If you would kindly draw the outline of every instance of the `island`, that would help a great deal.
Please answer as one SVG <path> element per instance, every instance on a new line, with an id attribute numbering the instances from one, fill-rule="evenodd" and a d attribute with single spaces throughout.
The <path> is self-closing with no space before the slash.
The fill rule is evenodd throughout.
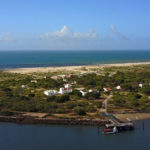
<path id="1" fill-rule="evenodd" d="M 86 125 L 103 125 L 109 122 L 108 118 L 105 114 L 110 114 L 122 121 L 132 121 L 140 119 L 146 119 L 150 118 L 150 62 L 145 63 L 136 63 L 114 64 L 84 66 L 51 67 L 35 68 L 24 68 L 1 70 L 0 73 L 0 121 L 14 122 L 18 123 L 51 124 L 70 124 L 77 125 L 75 124 Z"/>

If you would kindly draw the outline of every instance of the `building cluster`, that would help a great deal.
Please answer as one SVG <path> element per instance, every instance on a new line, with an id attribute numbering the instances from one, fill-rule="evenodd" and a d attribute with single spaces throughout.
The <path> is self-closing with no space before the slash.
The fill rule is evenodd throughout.
<path id="1" fill-rule="evenodd" d="M 55 90 L 48 90 L 44 91 L 44 94 L 48 96 L 56 95 L 60 94 L 71 93 L 72 91 L 72 85 L 70 84 L 64 84 L 64 87 L 60 88 L 59 91 Z"/>
<path id="2" fill-rule="evenodd" d="M 90 89 L 87 91 L 83 88 L 81 89 L 79 89 L 79 90 L 82 95 L 83 96 L 84 96 L 88 93 L 96 92 L 99 93 L 99 91 L 98 90 L 94 90 Z M 78 90 L 78 89 L 77 88 L 77 90 Z"/>
<path id="3" fill-rule="evenodd" d="M 52 76 L 51 78 L 55 80 L 57 80 L 61 79 L 65 82 L 67 82 L 67 79 L 71 77 L 76 76 L 75 74 L 70 74 L 68 75 L 60 75 Z"/>
<path id="4" fill-rule="evenodd" d="M 112 92 L 112 89 L 109 87 L 105 87 L 103 88 L 104 92 Z M 122 90 L 122 87 L 119 85 L 114 88 L 117 90 Z M 142 88 L 143 86 L 143 84 L 141 83 L 137 85 L 139 86 L 137 87 Z M 150 86 L 150 83 L 149 84 Z"/>
<path id="5" fill-rule="evenodd" d="M 48 96 L 63 94 L 67 93 L 71 93 L 73 89 L 72 90 L 72 85 L 77 83 L 76 82 L 75 80 L 74 82 L 70 83 L 64 84 L 64 87 L 62 87 L 58 90 L 60 91 L 54 90 L 48 90 L 44 91 L 44 94 Z M 88 73 L 86 72 L 87 73 L 82 72 L 84 73 L 74 74 L 64 75 L 60 75 L 52 76 L 51 78 L 55 80 L 61 79 L 65 82 L 67 82 L 67 79 L 71 77 L 77 76 L 80 77 Z M 83 95 L 81 96 L 84 96 L 88 93 L 93 92 L 98 92 L 100 91 L 89 89 L 91 90 L 86 91 L 88 90 L 85 90 L 85 88 L 74 88 L 79 91 L 81 91 L 79 92 Z M 112 92 L 113 90 L 109 87 L 104 87 L 103 90 L 105 92 Z M 119 85 L 118 85 L 114 88 L 119 91 L 120 90 L 121 92 L 122 88 L 120 85 Z M 142 85 L 144 84 L 140 83 L 138 84 L 139 88 L 141 88 L 144 86 Z M 33 80 L 32 82 L 36 82 L 35 83 L 37 82 Z M 89 72 L 92 73 L 94 72 Z"/>

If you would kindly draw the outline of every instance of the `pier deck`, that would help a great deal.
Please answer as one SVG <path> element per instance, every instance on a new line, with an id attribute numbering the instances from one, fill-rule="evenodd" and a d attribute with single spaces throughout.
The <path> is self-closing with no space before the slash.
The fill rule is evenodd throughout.
<path id="1" fill-rule="evenodd" d="M 132 122 L 129 122 L 121 123 L 115 120 L 110 119 L 108 120 L 112 123 L 110 124 L 109 124 L 104 125 L 108 128 L 115 127 L 113 126 L 120 127 L 129 127 L 133 128 L 134 126 Z"/>

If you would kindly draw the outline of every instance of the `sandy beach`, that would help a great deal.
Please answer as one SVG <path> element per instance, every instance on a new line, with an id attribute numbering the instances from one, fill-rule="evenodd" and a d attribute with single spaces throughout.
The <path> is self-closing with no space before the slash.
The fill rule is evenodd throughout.
<path id="1" fill-rule="evenodd" d="M 129 113 L 125 114 L 115 114 L 113 115 L 122 121 L 127 121 L 127 117 L 128 118 L 133 121 L 137 120 L 141 120 L 150 119 L 150 113 Z"/>
<path id="2" fill-rule="evenodd" d="M 150 62 L 139 62 L 135 63 L 127 63 L 111 64 L 104 64 L 92 65 L 76 66 L 70 66 L 54 67 L 43 67 L 27 68 L 22 68 L 12 69 L 4 70 L 11 73 L 19 73 L 23 74 L 30 73 L 38 73 L 36 72 L 40 73 L 53 72 L 78 72 L 83 71 L 87 72 L 88 71 L 92 71 L 94 69 L 103 69 L 105 67 L 125 67 L 132 66 L 145 65 L 150 64 Z"/>

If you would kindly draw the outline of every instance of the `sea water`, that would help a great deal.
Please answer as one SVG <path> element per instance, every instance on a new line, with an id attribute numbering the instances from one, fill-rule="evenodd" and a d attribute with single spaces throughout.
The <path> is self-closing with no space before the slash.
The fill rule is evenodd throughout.
<path id="1" fill-rule="evenodd" d="M 0 69 L 15 68 L 37 67 L 58 66 L 64 66 L 85 65 L 104 64 L 119 63 L 146 62 L 150 61 L 150 51 L 143 51 L 145 50 L 137 51 L 132 51 L 134 50 L 128 51 L 96 51 L 93 50 L 89 51 L 0 51 Z"/>

